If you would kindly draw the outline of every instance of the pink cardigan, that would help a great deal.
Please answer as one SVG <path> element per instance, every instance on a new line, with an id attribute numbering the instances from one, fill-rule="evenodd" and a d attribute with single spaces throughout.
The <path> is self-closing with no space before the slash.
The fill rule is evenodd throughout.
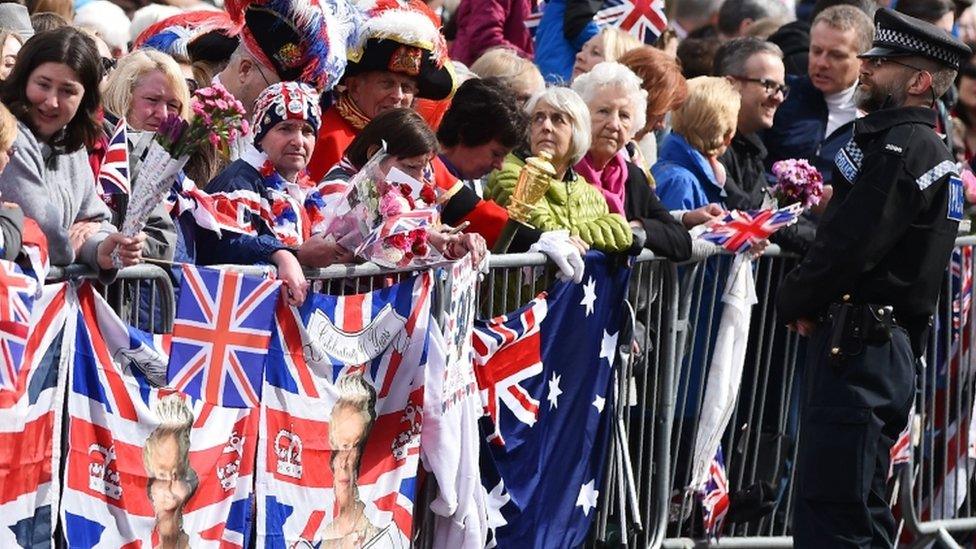
<path id="1" fill-rule="evenodd" d="M 531 60 L 534 50 L 531 36 L 524 22 L 532 12 L 533 0 L 465 0 L 460 3 L 457 14 L 457 34 L 449 52 L 451 57 L 467 65 L 471 65 L 477 58 L 489 48 L 500 46 L 511 48 L 519 55 Z"/>

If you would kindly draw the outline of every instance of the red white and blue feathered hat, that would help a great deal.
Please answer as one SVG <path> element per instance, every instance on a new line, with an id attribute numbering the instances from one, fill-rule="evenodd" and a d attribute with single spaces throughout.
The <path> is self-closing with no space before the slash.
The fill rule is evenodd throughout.
<path id="1" fill-rule="evenodd" d="M 371 71 L 388 71 L 416 77 L 418 86 L 418 97 L 437 100 L 449 97 L 454 91 L 456 79 L 447 51 L 446 42 L 440 31 L 439 19 L 426 4 L 419 0 L 365 0 L 358 3 L 359 8 L 365 11 L 368 17 L 363 24 L 358 42 L 349 52 L 349 62 L 345 74 L 354 75 Z"/>
<path id="2" fill-rule="evenodd" d="M 345 0 L 228 0 L 224 5 L 233 21 L 242 25 L 240 34 L 241 42 L 254 57 L 265 66 L 273 68 L 282 81 L 301 81 L 320 91 L 331 89 L 344 72 L 348 46 L 357 42 L 362 13 Z"/>

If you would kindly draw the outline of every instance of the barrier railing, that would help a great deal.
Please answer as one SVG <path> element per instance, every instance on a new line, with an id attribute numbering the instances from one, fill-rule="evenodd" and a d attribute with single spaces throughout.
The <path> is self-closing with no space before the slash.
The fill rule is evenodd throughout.
<path id="1" fill-rule="evenodd" d="M 794 501 L 792 475 L 799 430 L 797 397 L 804 373 L 804 341 L 784 327 L 775 310 L 776 290 L 798 260 L 772 247 L 754 265 L 758 302 L 753 308 L 741 388 L 722 443 L 731 491 L 752 487 L 759 503 L 752 516 L 734 507 L 718 539 L 705 540 L 699 507 L 688 489 L 691 458 L 720 311 L 719 305 L 732 258 L 721 255 L 678 266 L 645 252 L 634 261 L 627 303 L 629 319 L 621 329 L 619 363 L 616 372 L 616 423 L 589 545 L 653 547 L 791 547 L 790 526 Z M 976 236 L 957 240 L 958 267 L 948 271 L 916 402 L 916 461 L 900 469 L 892 499 L 899 502 L 902 542 L 922 546 L 935 541 L 954 547 L 953 535 L 976 531 L 976 507 L 970 494 L 976 453 L 970 453 L 976 359 L 970 345 L 976 333 L 970 297 Z M 170 331 L 175 308 L 172 278 L 167 270 L 150 264 L 121 270 L 117 281 L 101 290 L 122 318 L 152 332 Z M 554 272 L 543 254 L 514 254 L 490 257 L 489 270 L 479 286 L 479 316 L 496 316 L 521 306 L 551 284 Z M 315 291 L 338 295 L 371 291 L 398 282 L 416 271 L 387 271 L 372 265 L 340 266 L 305 272 Z M 429 515 L 418 512 L 416 546 L 430 547 Z M 52 271 L 50 279 L 93 278 L 93 274 L 77 266 Z M 252 266 L 227 266 L 251 274 L 267 274 L 269 269 Z M 429 489 L 419 497 L 418 510 L 434 497 Z M 445 284 L 447 275 L 438 271 L 437 284 Z M 443 304 L 433 304 L 439 319 Z"/>

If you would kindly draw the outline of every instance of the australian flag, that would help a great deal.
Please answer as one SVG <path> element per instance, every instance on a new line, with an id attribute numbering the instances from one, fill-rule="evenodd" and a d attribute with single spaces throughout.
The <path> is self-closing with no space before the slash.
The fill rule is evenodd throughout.
<path id="1" fill-rule="evenodd" d="M 489 527 L 493 529 L 493 547 L 573 547 L 583 544 L 602 498 L 606 497 L 603 475 L 612 419 L 612 372 L 623 302 L 630 274 L 629 268 L 610 265 L 606 257 L 593 251 L 587 258 L 584 284 L 558 283 L 512 314 L 475 322 L 475 372 L 488 416 L 482 419 L 485 438 L 482 453 L 483 486 L 488 494 Z"/>

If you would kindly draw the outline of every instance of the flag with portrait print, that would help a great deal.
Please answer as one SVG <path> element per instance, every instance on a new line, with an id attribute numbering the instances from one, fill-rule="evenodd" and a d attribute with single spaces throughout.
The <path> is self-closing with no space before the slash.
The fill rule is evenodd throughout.
<path id="1" fill-rule="evenodd" d="M 425 273 L 389 287 L 364 294 L 337 296 L 314 294 L 298 309 L 279 303 L 265 373 L 258 453 L 257 492 L 257 546 L 275 548 L 316 547 L 325 542 L 383 547 L 409 547 L 412 533 L 424 391 L 424 378 L 431 321 L 431 274 Z"/>
<path id="2" fill-rule="evenodd" d="M 611 389 L 621 318 L 630 270 L 597 252 L 588 253 L 583 284 L 559 282 L 517 311 L 491 319 L 476 321 L 474 342 L 475 371 L 486 414 L 482 422 L 485 443 L 482 448 L 482 479 L 487 498 L 489 526 L 492 530 L 491 547 L 574 547 L 583 544 L 598 507 L 606 496 L 603 484 L 604 464 L 611 432 L 613 399 Z"/>
<path id="3" fill-rule="evenodd" d="M 60 510 L 61 525 L 69 548 L 121 548 L 153 547 L 173 543 L 192 547 L 229 549 L 245 546 L 250 526 L 250 501 L 258 418 L 256 410 L 217 407 L 175 391 L 151 386 L 144 377 L 134 375 L 133 361 L 160 360 L 160 353 L 147 348 L 152 342 L 135 336 L 88 283 L 79 286 L 67 391 L 68 416 L 66 429 L 65 484 Z"/>
<path id="4" fill-rule="evenodd" d="M 31 311 L 30 329 L 24 349 L 23 362 L 11 387 L 0 389 L 0 463 L 4 464 L 0 477 L 0 547 L 32 549 L 52 547 L 55 521 L 51 514 L 58 496 L 59 483 L 52 483 L 52 475 L 59 457 L 58 453 L 61 417 L 56 388 L 64 369 L 62 365 L 68 357 L 62 352 L 62 345 L 72 304 L 68 302 L 69 285 L 63 283 L 44 286 Z"/>

